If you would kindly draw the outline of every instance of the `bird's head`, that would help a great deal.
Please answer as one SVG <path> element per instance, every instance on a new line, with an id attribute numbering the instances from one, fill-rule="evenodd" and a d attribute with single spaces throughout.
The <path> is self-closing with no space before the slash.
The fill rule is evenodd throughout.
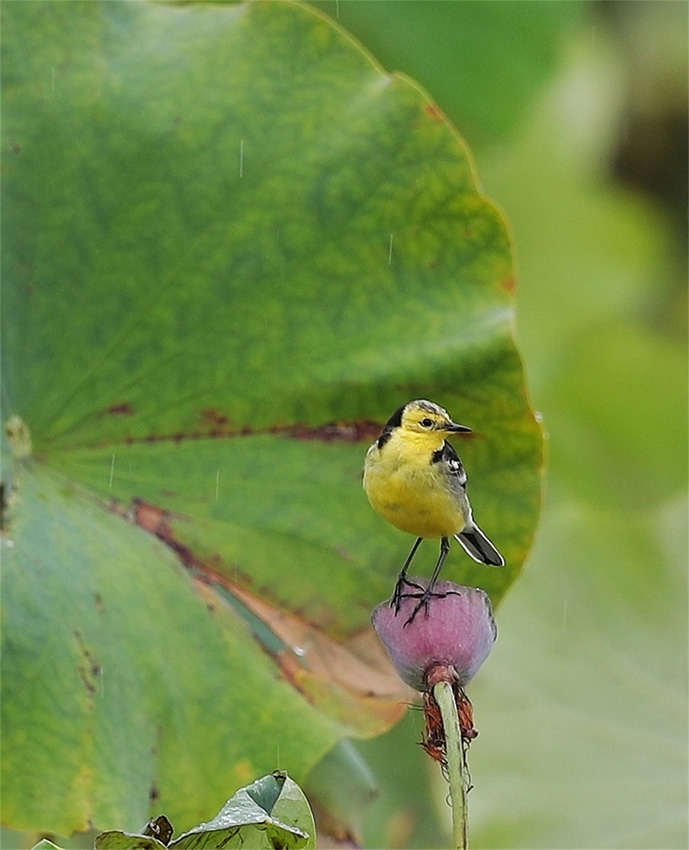
<path id="1" fill-rule="evenodd" d="M 457 423 L 452 420 L 446 410 L 433 402 L 421 399 L 410 401 L 401 409 L 399 426 L 405 431 L 417 434 L 433 434 L 436 438 L 440 437 L 444 439 L 447 433 L 471 432 L 471 428 Z"/>

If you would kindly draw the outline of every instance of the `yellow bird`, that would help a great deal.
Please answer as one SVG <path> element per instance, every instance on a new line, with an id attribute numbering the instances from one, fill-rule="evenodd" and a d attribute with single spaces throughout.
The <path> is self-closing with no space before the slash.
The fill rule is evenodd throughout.
<path id="1" fill-rule="evenodd" d="M 419 586 L 406 579 L 407 570 L 423 538 L 440 538 L 440 553 L 427 589 L 420 594 L 420 601 L 408 623 L 422 605 L 426 606 L 450 548 L 450 537 L 454 537 L 475 561 L 492 566 L 504 566 L 503 557 L 474 521 L 466 489 L 467 476 L 462 463 L 454 448 L 446 439 L 447 434 L 469 432 L 470 428 L 454 422 L 442 407 L 428 400 L 413 400 L 400 408 L 389 418 L 380 435 L 367 452 L 364 465 L 363 485 L 371 506 L 393 525 L 417 537 L 397 580 L 391 603 L 398 611 L 405 585 L 421 590 Z"/>

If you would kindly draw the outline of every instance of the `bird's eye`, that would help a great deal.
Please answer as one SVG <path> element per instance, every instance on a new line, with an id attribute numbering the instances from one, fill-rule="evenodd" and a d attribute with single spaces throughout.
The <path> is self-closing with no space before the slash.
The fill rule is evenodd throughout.
<path id="1" fill-rule="evenodd" d="M 429 428 L 433 426 L 433 421 L 429 418 L 425 418 L 420 422 L 421 426 L 425 428 Z"/>

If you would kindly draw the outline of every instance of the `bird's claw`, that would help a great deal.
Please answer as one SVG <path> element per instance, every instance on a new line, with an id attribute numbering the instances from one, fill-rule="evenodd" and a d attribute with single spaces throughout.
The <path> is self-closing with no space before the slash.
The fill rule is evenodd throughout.
<path id="1" fill-rule="evenodd" d="M 402 600 L 407 597 L 416 597 L 418 594 L 404 592 L 405 587 L 413 588 L 424 593 L 424 589 L 421 585 L 409 580 L 405 577 L 401 577 L 397 580 L 389 606 L 395 608 L 395 614 L 399 613 Z"/>
<path id="2" fill-rule="evenodd" d="M 428 607 L 431 594 L 426 591 L 420 594 L 419 602 L 412 611 L 410 615 L 404 623 L 403 628 L 405 628 L 412 623 L 420 609 L 424 608 L 424 615 L 427 619 L 429 615 L 429 611 Z M 408 594 L 409 597 L 415 598 L 418 594 Z"/>

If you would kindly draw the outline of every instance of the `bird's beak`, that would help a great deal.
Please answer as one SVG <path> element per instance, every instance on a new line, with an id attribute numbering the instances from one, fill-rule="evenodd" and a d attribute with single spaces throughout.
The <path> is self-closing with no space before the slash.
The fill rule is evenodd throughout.
<path id="1" fill-rule="evenodd" d="M 459 424 L 454 422 L 450 422 L 444 426 L 444 429 L 449 432 L 455 432 L 460 433 L 462 432 L 467 433 L 472 431 L 472 429 L 464 425 Z"/>

